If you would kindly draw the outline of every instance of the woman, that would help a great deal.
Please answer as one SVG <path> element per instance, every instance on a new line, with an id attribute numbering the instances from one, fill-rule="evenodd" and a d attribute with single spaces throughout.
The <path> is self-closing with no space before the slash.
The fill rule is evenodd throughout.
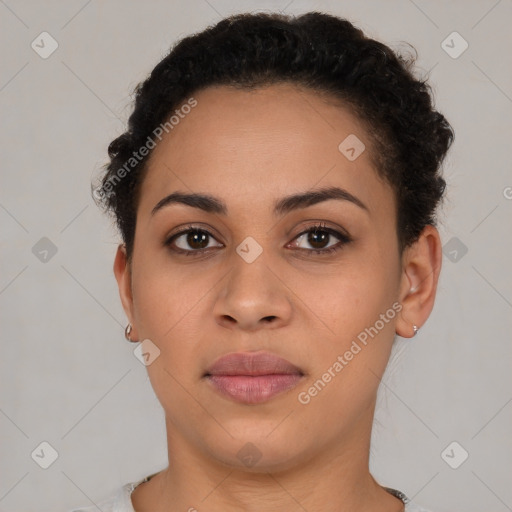
<path id="1" fill-rule="evenodd" d="M 434 216 L 446 186 L 439 169 L 454 136 L 446 119 L 434 110 L 429 85 L 413 76 L 412 63 L 366 35 L 347 21 L 317 12 L 295 17 L 264 14 L 236 15 L 180 41 L 138 88 L 128 130 L 110 144 L 108 169 L 94 195 L 114 214 L 123 239 L 115 257 L 114 270 L 128 323 L 125 336 L 138 343 L 154 390 L 166 414 L 169 467 L 123 487 L 115 497 L 98 505 L 103 510 L 142 512 L 270 510 L 415 512 L 423 510 L 399 491 L 379 485 L 369 472 L 370 437 L 378 387 L 396 335 L 411 339 L 432 312 L 441 264 L 441 243 Z"/>

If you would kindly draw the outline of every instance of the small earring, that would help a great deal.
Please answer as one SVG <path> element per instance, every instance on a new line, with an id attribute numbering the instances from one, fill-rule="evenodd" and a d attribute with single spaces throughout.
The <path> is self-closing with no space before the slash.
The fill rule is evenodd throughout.
<path id="1" fill-rule="evenodd" d="M 130 337 L 132 331 L 132 327 L 130 323 L 126 326 L 125 331 L 125 337 L 127 341 L 132 342 L 138 342 L 133 340 Z"/>
<path id="2" fill-rule="evenodd" d="M 414 332 L 413 336 L 416 336 L 419 331 L 419 328 L 415 325 L 413 325 L 413 328 Z"/>

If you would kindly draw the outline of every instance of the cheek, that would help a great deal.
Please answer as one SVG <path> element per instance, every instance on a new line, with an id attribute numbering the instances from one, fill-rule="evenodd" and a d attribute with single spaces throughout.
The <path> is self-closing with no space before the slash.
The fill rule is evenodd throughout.
<path id="1" fill-rule="evenodd" d="M 397 276 L 391 275 L 388 263 L 382 259 L 377 259 L 361 254 L 361 256 L 346 259 L 329 273 L 315 276 L 303 272 L 300 279 L 294 278 L 293 291 L 310 310 L 309 314 L 305 309 L 305 314 L 318 318 L 317 327 L 323 329 L 328 335 L 346 340 L 355 336 L 366 327 L 373 325 L 380 315 L 390 308 L 394 300 L 397 283 Z"/>
<path id="2" fill-rule="evenodd" d="M 356 382 L 361 371 L 368 375 L 368 368 L 377 374 L 382 373 L 387 363 L 395 332 L 395 323 L 400 305 L 396 303 L 396 293 L 399 274 L 391 272 L 390 268 L 396 268 L 396 262 L 392 260 L 392 252 L 379 251 L 376 247 L 367 246 L 364 250 L 357 250 L 357 256 L 348 258 L 328 275 L 316 279 L 304 273 L 302 280 L 296 280 L 298 289 L 294 289 L 299 297 L 308 297 L 304 311 L 313 320 L 312 329 L 317 332 L 317 336 L 312 332 L 306 337 L 322 340 L 314 343 L 310 341 L 305 345 L 310 360 L 315 362 L 315 371 L 321 373 L 328 370 L 336 361 L 338 357 L 346 354 L 343 373 L 348 382 Z M 308 308 L 316 314 L 311 314 Z"/>
<path id="3" fill-rule="evenodd" d="M 162 404 L 172 399 L 172 403 L 190 407 L 191 395 L 185 392 L 183 386 L 191 392 L 202 376 L 205 368 L 205 361 L 210 361 L 212 348 L 211 337 L 216 327 L 211 313 L 215 294 L 218 294 L 226 269 L 216 269 L 206 260 L 202 263 L 185 263 L 177 264 L 164 255 L 151 255 L 141 250 L 139 260 L 142 264 L 138 266 L 134 265 L 132 278 L 135 315 L 140 339 L 150 339 L 160 350 L 159 356 L 147 369 L 154 390 Z"/>
<path id="4" fill-rule="evenodd" d="M 299 390 L 298 403 L 305 407 L 309 421 L 315 422 L 318 428 L 325 431 L 338 428 L 339 418 L 352 419 L 358 417 L 362 409 L 371 408 L 383 373 L 387 364 L 394 336 L 394 322 L 397 312 L 393 305 L 394 299 L 391 286 L 387 286 L 387 276 L 373 268 L 365 273 L 357 270 L 339 275 L 328 280 L 329 290 L 311 297 L 311 304 L 315 304 L 315 300 L 321 300 L 323 306 L 319 313 L 323 322 L 316 322 L 314 329 L 319 333 L 316 337 L 313 331 L 304 334 L 306 359 L 311 362 L 311 374 L 306 384 Z"/>
<path id="5" fill-rule="evenodd" d="M 163 342 L 180 336 L 180 332 L 187 326 L 188 337 L 193 337 L 202 328 L 200 323 L 191 321 L 203 305 L 204 300 L 214 291 L 215 287 L 221 276 L 216 273 L 203 268 L 200 269 L 192 264 L 171 264 L 167 258 L 156 259 L 142 253 L 139 261 L 145 262 L 134 268 L 132 281 L 135 313 L 138 328 L 145 337 Z"/>
<path id="6" fill-rule="evenodd" d="M 204 338 L 204 315 L 201 319 L 200 309 L 206 294 L 213 286 L 206 275 L 192 275 L 190 271 L 179 271 L 174 267 L 171 272 L 168 264 L 151 264 L 134 268 L 133 277 L 133 293 L 135 309 L 135 319 L 141 339 L 149 339 L 158 347 L 159 355 L 146 369 L 156 396 L 173 421 L 177 422 L 182 421 L 174 416 L 174 412 L 186 409 L 188 417 L 193 421 L 201 417 L 201 409 L 195 410 L 196 403 L 192 398 L 193 384 L 199 379 L 201 372 L 199 361 L 200 340 Z M 146 261 L 156 261 L 147 257 Z"/>

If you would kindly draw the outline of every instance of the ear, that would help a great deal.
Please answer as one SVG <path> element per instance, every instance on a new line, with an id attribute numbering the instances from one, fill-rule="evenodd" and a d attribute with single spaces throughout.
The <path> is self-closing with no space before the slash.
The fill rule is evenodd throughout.
<path id="1" fill-rule="evenodd" d="M 113 268 L 119 291 L 121 302 L 124 310 L 132 327 L 132 336 L 134 339 L 138 339 L 137 331 L 135 323 L 135 317 L 134 312 L 132 291 L 131 282 L 131 271 L 130 264 L 127 257 L 126 248 L 124 244 L 120 244 L 117 249 Z"/>
<path id="2" fill-rule="evenodd" d="M 428 224 L 423 230 L 416 242 L 404 250 L 402 257 L 402 275 L 400 285 L 399 300 L 402 305 L 402 309 L 396 323 L 396 331 L 399 336 L 409 338 L 414 335 L 413 325 L 420 327 L 426 322 L 433 308 L 442 261 L 442 249 L 440 237 L 436 228 Z"/>

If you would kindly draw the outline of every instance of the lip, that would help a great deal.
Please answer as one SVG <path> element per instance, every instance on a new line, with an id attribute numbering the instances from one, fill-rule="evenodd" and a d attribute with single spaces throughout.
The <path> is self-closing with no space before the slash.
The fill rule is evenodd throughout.
<path id="1" fill-rule="evenodd" d="M 305 374 L 300 369 L 285 359 L 267 352 L 257 352 L 249 353 L 232 353 L 221 357 L 207 370 L 204 376 L 212 385 L 216 391 L 236 402 L 247 404 L 256 404 L 268 401 L 275 396 L 296 386 Z"/>

